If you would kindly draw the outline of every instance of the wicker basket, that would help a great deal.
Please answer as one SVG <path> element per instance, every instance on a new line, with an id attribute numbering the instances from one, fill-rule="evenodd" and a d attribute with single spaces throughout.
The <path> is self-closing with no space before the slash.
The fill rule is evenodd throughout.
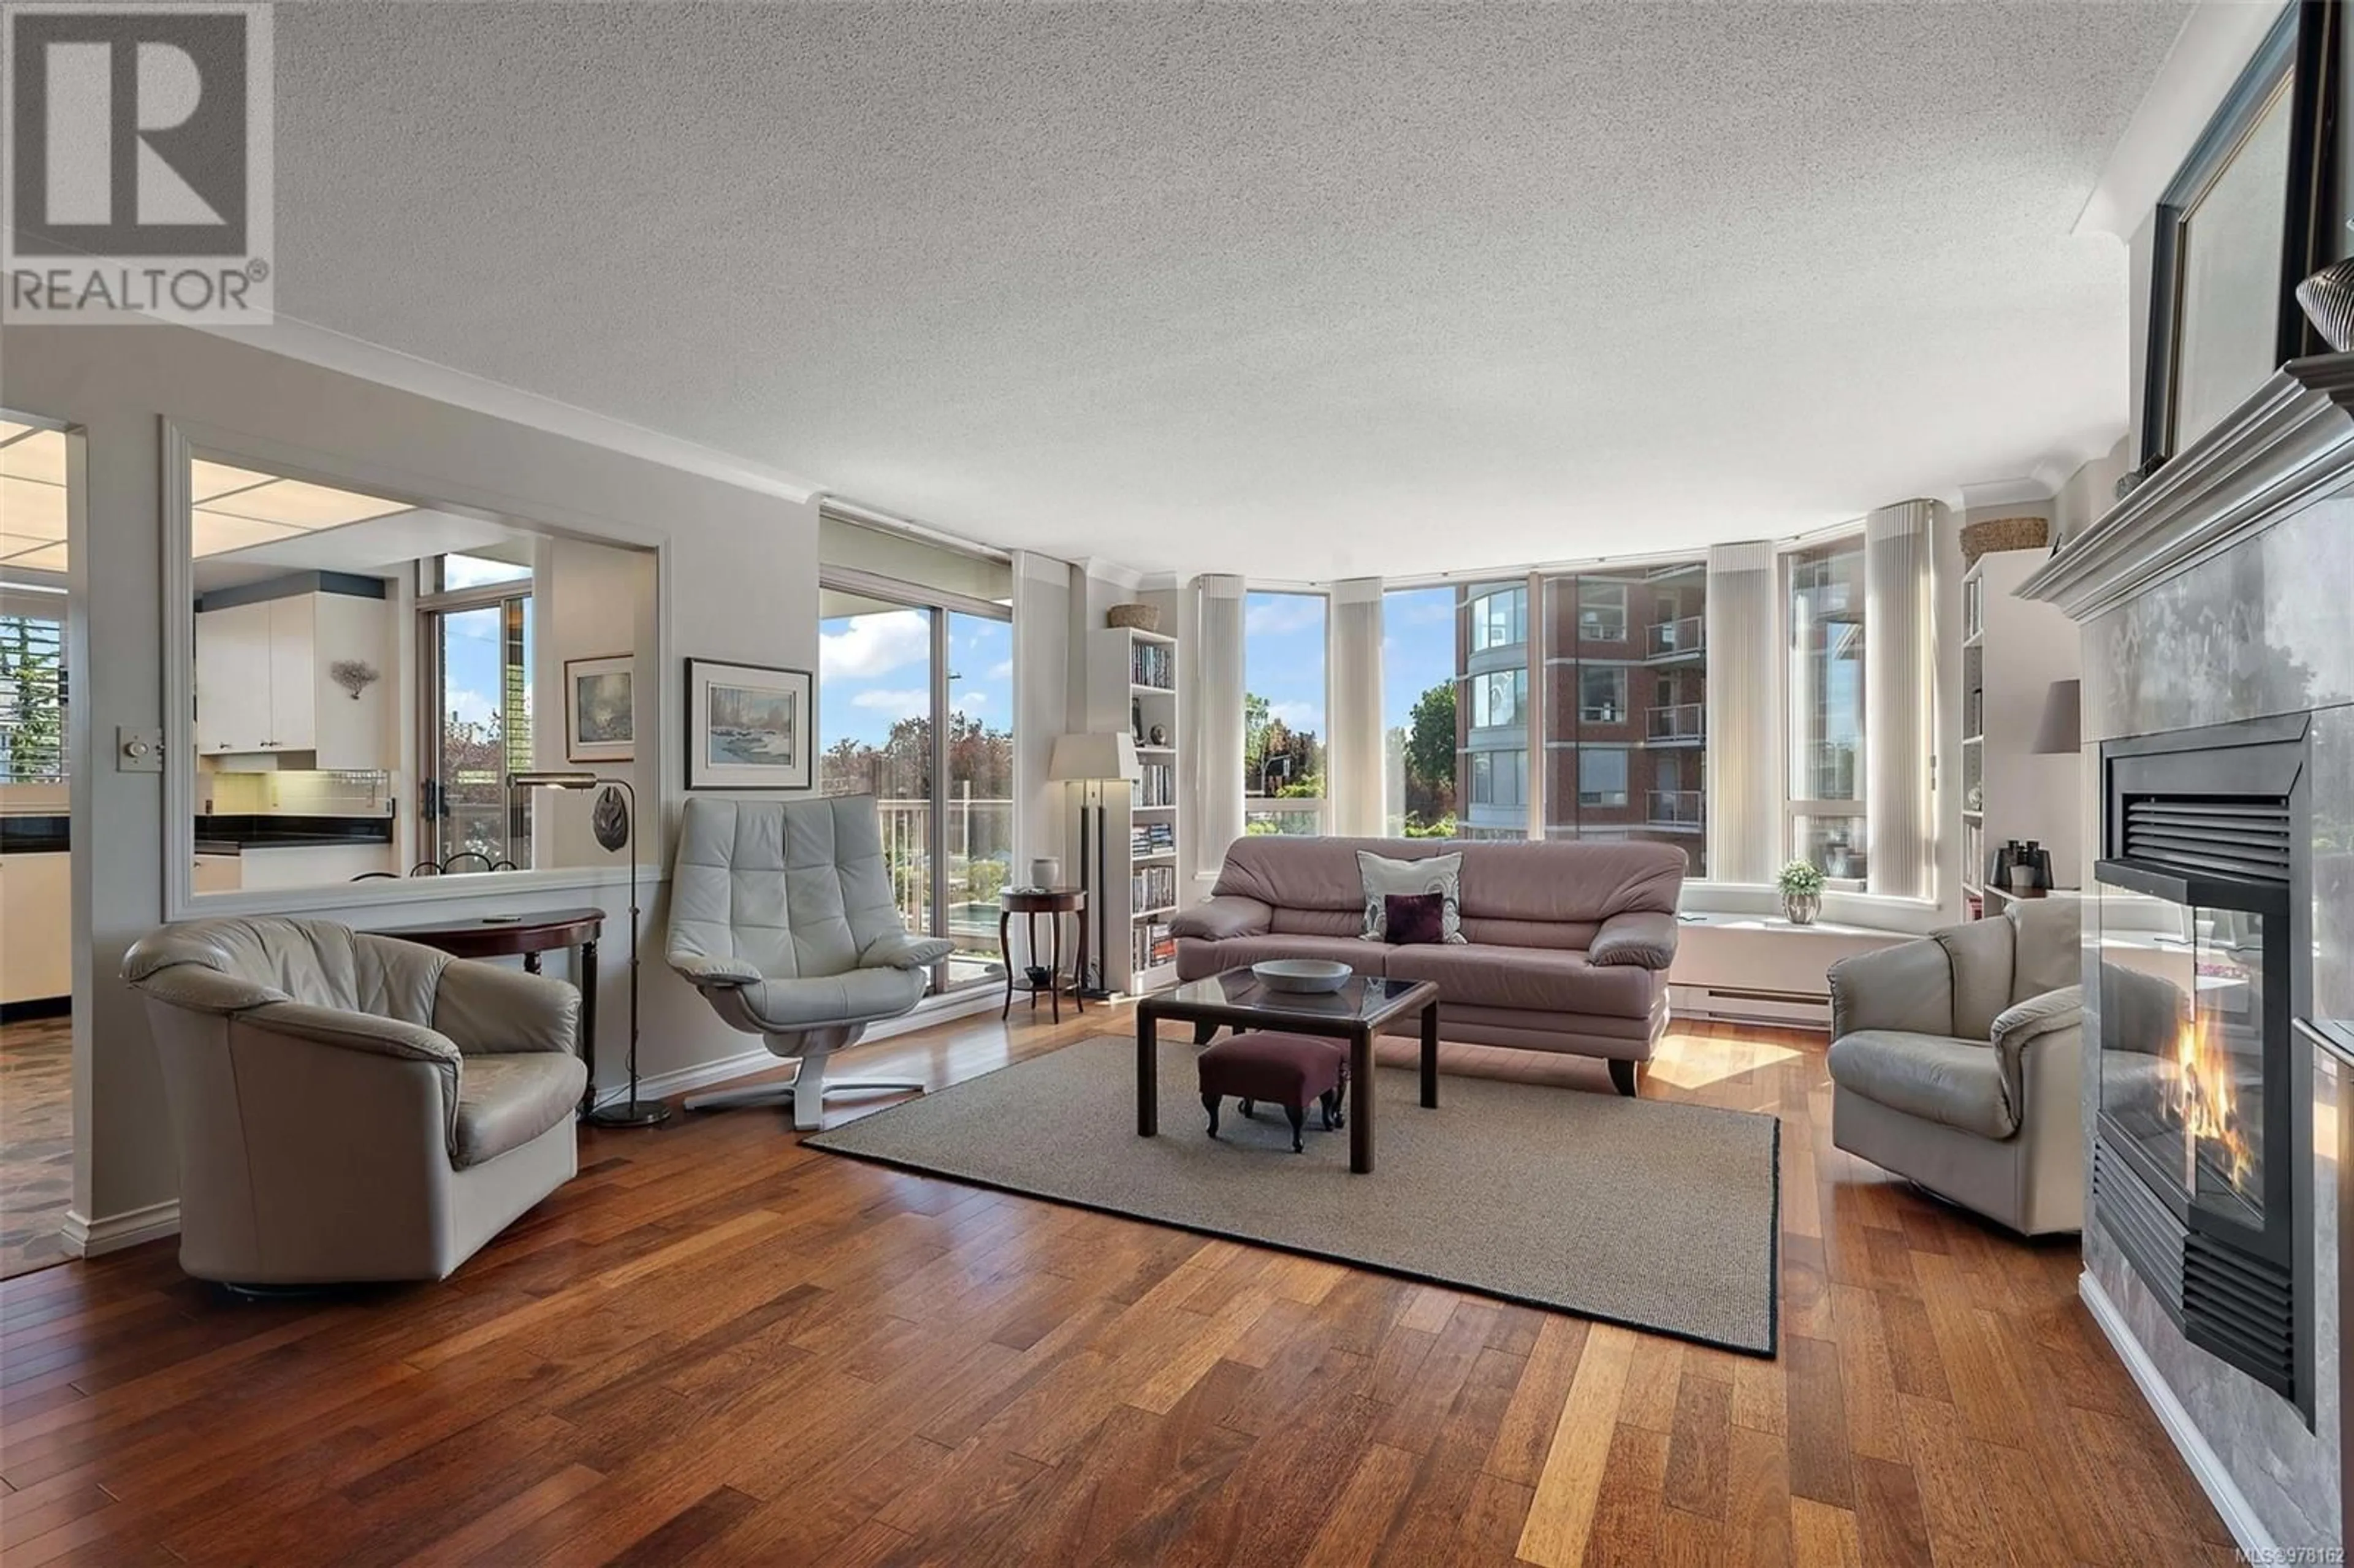
<path id="1" fill-rule="evenodd" d="M 1965 525 L 1959 535 L 1966 567 L 1985 554 L 2015 550 L 2049 547 L 2052 524 L 2042 517 L 2009 517 L 1985 520 Z"/>
<path id="2" fill-rule="evenodd" d="M 1156 607 L 1140 603 L 1125 603 L 1111 607 L 1107 612 L 1107 626 L 1115 629 L 1131 629 L 1157 634 L 1161 614 Z"/>

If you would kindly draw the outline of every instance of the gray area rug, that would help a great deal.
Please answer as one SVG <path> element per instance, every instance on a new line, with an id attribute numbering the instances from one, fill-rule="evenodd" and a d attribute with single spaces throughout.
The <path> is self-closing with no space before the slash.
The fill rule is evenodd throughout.
<path id="1" fill-rule="evenodd" d="M 806 1140 L 815 1147 L 940 1176 L 1302 1253 L 1762 1355 L 1775 1353 L 1779 1191 L 1777 1117 L 1471 1077 L 1442 1076 L 1439 1109 L 1420 1107 L 1412 1070 L 1379 1069 L 1376 1171 L 1351 1176 L 1346 1130 L 1322 1131 L 1311 1109 L 1305 1153 L 1294 1155 L 1282 1110 L 1262 1106 L 1252 1121 L 1225 1101 L 1217 1141 L 1207 1137 L 1190 1045 L 1161 1043 L 1160 1136 L 1145 1140 L 1134 1133 L 1134 1042 L 1103 1036 L 906 1102 Z"/>

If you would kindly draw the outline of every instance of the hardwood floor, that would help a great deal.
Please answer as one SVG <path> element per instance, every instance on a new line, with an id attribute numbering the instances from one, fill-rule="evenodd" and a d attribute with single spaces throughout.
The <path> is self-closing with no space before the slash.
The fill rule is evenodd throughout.
<path id="1" fill-rule="evenodd" d="M 67 1256 L 60 1232 L 71 1200 L 73 1136 L 70 1092 L 70 1018 L 58 1016 L 0 1022 L 0 1280 L 53 1264 Z"/>
<path id="2" fill-rule="evenodd" d="M 1779 1113 L 1784 1119 L 1782 1354 L 1766 1361 L 803 1150 L 772 1110 L 682 1118 L 653 1132 L 583 1131 L 582 1175 L 444 1283 L 300 1300 L 238 1301 L 179 1276 L 169 1243 L 0 1285 L 0 1550 L 10 1568 L 52 1563 L 2230 1563 L 2230 1540 L 2075 1298 L 2073 1245 L 2028 1245 L 1936 1204 L 1831 1149 L 1820 1038 L 1703 1027 L 1671 1038 L 1644 1094 Z M 949 1082 L 1129 1022 L 1118 1009 L 1055 1028 L 970 1020 L 864 1049 L 861 1065 Z M 1447 1070 L 1543 1078 L 1609 1092 L 1598 1065 L 1448 1046 Z M 1641 1193 L 1596 1194 L 1641 1224 Z"/>

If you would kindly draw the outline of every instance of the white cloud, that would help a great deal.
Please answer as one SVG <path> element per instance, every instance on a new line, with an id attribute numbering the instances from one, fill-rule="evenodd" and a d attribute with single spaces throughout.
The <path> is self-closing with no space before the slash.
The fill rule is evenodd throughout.
<path id="1" fill-rule="evenodd" d="M 970 712 L 980 709 L 987 705 L 989 699 L 989 693 L 975 691 L 958 694 L 952 697 L 951 706 L 957 710 Z"/>
<path id="2" fill-rule="evenodd" d="M 877 688 L 859 692 L 850 698 L 851 705 L 879 712 L 893 719 L 922 716 L 929 712 L 930 694 L 927 688 Z"/>
<path id="3" fill-rule="evenodd" d="M 461 721 L 487 725 L 500 715 L 500 706 L 494 700 L 480 693 L 468 689 L 451 690 L 445 694 L 444 704 L 446 712 Z"/>
<path id="4" fill-rule="evenodd" d="M 985 679 L 995 682 L 1010 679 L 1013 669 L 1013 661 L 1009 658 L 991 665 L 986 673 Z"/>
<path id="5" fill-rule="evenodd" d="M 1269 716 L 1279 721 L 1293 731 L 1322 731 L 1323 715 L 1320 705 L 1303 701 L 1289 702 L 1274 702 L 1269 705 Z"/>
<path id="6" fill-rule="evenodd" d="M 820 667 L 822 680 L 870 678 L 928 660 L 929 630 L 924 615 L 909 609 L 853 617 L 845 630 L 821 635 Z"/>
<path id="7" fill-rule="evenodd" d="M 1247 605 L 1246 614 L 1246 635 L 1276 635 L 1320 628 L 1323 620 L 1324 601 L 1320 596 L 1301 594 L 1283 594 L 1255 599 Z"/>

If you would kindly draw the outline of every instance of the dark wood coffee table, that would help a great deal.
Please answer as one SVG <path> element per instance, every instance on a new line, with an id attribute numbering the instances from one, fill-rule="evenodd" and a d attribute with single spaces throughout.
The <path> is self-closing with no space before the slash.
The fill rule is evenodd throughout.
<path id="1" fill-rule="evenodd" d="M 1373 1040 L 1384 1025 L 1406 1013 L 1420 1011 L 1420 1101 L 1426 1109 L 1437 1107 L 1437 988 L 1434 983 L 1353 975 L 1338 992 L 1298 993 L 1270 990 L 1246 967 L 1143 997 L 1137 1006 L 1138 1130 L 1142 1138 L 1158 1135 L 1158 1023 L 1164 1020 L 1193 1022 L 1196 1044 L 1206 1044 L 1221 1024 L 1243 1031 L 1280 1031 L 1345 1040 L 1350 1046 L 1352 1081 L 1348 1113 L 1352 1173 L 1370 1173 L 1374 1168 L 1375 1144 Z"/>

